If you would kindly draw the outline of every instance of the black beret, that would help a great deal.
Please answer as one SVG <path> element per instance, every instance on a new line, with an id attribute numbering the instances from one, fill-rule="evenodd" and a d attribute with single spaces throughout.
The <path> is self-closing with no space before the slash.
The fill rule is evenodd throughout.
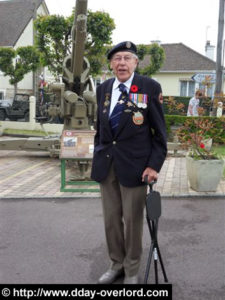
<path id="1" fill-rule="evenodd" d="M 116 52 L 125 51 L 131 52 L 135 54 L 137 54 L 137 49 L 135 44 L 129 41 L 124 41 L 126 42 L 122 42 L 116 45 L 108 52 L 107 57 L 109 61 L 114 53 L 115 54 Z"/>

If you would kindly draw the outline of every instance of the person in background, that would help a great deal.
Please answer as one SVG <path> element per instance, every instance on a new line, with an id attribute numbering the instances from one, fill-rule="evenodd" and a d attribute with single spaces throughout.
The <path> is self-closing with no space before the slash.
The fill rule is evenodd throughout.
<path id="1" fill-rule="evenodd" d="M 200 100 L 203 95 L 201 91 L 197 90 L 199 91 L 196 91 L 195 96 L 190 99 L 188 107 L 187 116 L 196 116 L 200 115 L 198 113 L 199 104 Z"/>
<path id="2" fill-rule="evenodd" d="M 134 73 L 138 63 L 137 48 L 132 42 L 127 41 L 118 44 L 111 49 L 107 57 L 115 77 L 105 81 L 97 89 L 97 102 L 98 106 L 96 130 L 91 178 L 100 183 L 107 247 L 110 260 L 110 267 L 98 280 L 98 284 L 111 284 L 120 276 L 125 273 L 124 284 L 139 284 L 138 272 L 140 264 L 142 249 L 143 215 L 147 190 L 144 178 L 149 182 L 156 180 L 167 154 L 166 127 L 161 102 L 161 85 L 154 80 Z"/>

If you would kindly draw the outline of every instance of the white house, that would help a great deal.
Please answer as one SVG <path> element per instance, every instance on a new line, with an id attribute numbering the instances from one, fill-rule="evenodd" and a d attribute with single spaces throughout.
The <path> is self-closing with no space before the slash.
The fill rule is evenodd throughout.
<path id="1" fill-rule="evenodd" d="M 197 89 L 204 89 L 204 85 L 200 82 L 196 82 L 192 77 L 197 74 L 203 74 L 202 78 L 205 78 L 204 74 L 211 74 L 211 77 L 215 77 L 216 69 L 216 64 L 213 59 L 212 52 L 212 47 L 208 42 L 206 46 L 207 51 L 210 47 L 210 52 L 206 51 L 206 56 L 201 54 L 181 43 L 175 43 L 173 44 L 164 44 L 160 45 L 164 48 L 166 58 L 163 65 L 158 73 L 152 76 L 161 84 L 163 91 L 164 95 L 181 96 L 188 96 L 192 97 Z M 208 96 L 212 96 L 214 92 L 215 86 L 213 82 L 211 87 L 207 89 Z M 149 58 L 145 57 L 144 61 L 139 65 L 145 64 Z"/>
<path id="2" fill-rule="evenodd" d="M 34 45 L 34 38 L 35 32 L 33 23 L 37 15 L 48 15 L 49 13 L 48 9 L 44 0 L 11 0 L 9 1 L 0 1 L 0 47 L 10 47 L 17 48 L 23 46 Z M 18 91 L 33 94 L 35 83 L 35 74 L 32 72 L 26 75 L 22 81 L 18 83 Z M 9 84 L 9 78 L 4 76 L 0 71 L 0 99 L 7 97 L 12 99 L 14 88 L 13 86 Z"/>

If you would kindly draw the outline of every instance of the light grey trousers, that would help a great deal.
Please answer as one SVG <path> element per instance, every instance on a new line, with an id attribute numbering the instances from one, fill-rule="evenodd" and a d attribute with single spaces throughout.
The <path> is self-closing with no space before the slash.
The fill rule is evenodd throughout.
<path id="1" fill-rule="evenodd" d="M 142 251 L 143 220 L 143 215 L 147 190 L 147 186 L 129 187 L 124 187 L 119 183 L 112 164 L 109 174 L 106 179 L 100 184 L 105 228 L 106 240 L 108 249 L 108 253 L 111 261 L 111 268 L 117 270 L 124 268 L 126 276 L 132 276 L 137 275 L 139 269 Z"/>

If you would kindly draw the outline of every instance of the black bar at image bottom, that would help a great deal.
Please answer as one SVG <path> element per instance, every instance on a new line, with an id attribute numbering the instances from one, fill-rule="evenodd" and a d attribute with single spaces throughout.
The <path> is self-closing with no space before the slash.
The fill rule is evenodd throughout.
<path id="1" fill-rule="evenodd" d="M 125 285 L 119 284 L 107 285 L 85 284 L 16 284 L 0 284 L 0 299 L 48 299 L 53 298 L 64 299 L 68 298 L 73 299 L 106 299 L 110 298 L 114 299 L 118 298 L 131 299 L 147 299 L 145 298 L 159 299 L 172 300 L 172 284 L 150 284 L 146 285 L 142 284 L 136 285 Z"/>

